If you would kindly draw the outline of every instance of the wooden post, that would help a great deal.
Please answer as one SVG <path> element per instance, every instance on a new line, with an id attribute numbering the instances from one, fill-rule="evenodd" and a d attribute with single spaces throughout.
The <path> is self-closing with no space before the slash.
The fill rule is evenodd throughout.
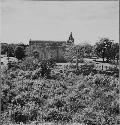
<path id="1" fill-rule="evenodd" d="M 106 65 L 106 69 L 107 71 L 107 67 Z"/>
<path id="2" fill-rule="evenodd" d="M 102 71 L 103 69 L 103 64 L 102 66 Z"/>

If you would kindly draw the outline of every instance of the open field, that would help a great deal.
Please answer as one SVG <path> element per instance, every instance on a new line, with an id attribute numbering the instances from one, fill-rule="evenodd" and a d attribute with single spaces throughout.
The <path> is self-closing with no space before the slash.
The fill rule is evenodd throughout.
<path id="1" fill-rule="evenodd" d="M 103 62 L 105 63 L 103 63 L 101 58 L 96 59 L 96 62 L 94 58 L 93 59 L 91 58 L 84 58 L 84 63 L 79 63 L 78 65 L 80 66 L 85 64 L 85 62 L 88 63 L 90 62 L 95 64 L 96 68 L 99 67 L 99 68 L 102 67 L 103 64 L 103 68 L 104 67 L 113 67 L 117 65 L 113 65 L 109 63 Z M 1 61 L 2 65 L 1 66 L 3 65 L 6 66 L 8 62 L 8 57 L 5 55 L 1 55 Z M 69 65 L 69 63 L 58 63 L 56 64 L 62 67 L 67 66 L 65 65 Z M 9 61 L 13 61 L 17 62 L 18 60 L 14 57 L 9 57 Z M 72 63 L 72 65 L 75 65 L 77 63 Z M 119 67 L 119 65 L 116 66 Z M 102 69 L 104 70 L 105 68 Z"/>
<path id="2" fill-rule="evenodd" d="M 88 58 L 84 58 L 84 63 L 78 63 L 78 66 L 84 65 L 86 63 L 93 63 L 94 64 L 96 69 L 99 70 L 106 70 L 110 67 L 116 67 L 117 66 L 119 69 L 119 65 L 113 65 L 114 64 L 104 62 L 103 64 L 102 59 L 96 59 L 96 61 L 93 59 Z M 67 65 L 69 66 L 71 64 L 67 63 L 57 63 L 58 66 L 62 68 L 63 67 Z M 76 65 L 76 63 L 72 63 L 72 65 Z"/>

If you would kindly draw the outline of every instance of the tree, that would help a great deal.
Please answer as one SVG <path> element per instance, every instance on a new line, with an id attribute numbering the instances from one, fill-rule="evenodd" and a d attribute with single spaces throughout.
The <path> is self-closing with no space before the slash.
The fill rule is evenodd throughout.
<path id="1" fill-rule="evenodd" d="M 114 60 L 116 59 L 118 63 L 119 55 L 119 44 L 117 43 L 113 43 L 112 46 L 111 50 L 109 54 L 111 55 L 111 59 Z"/>
<path id="2" fill-rule="evenodd" d="M 96 43 L 95 48 L 95 52 L 98 57 L 103 58 L 103 63 L 105 58 L 107 59 L 107 60 L 108 62 L 110 58 L 111 60 L 111 53 L 110 55 L 113 43 L 112 40 L 107 39 L 109 38 L 101 38 L 99 42 Z"/>
<path id="3" fill-rule="evenodd" d="M 85 43 L 83 44 L 84 48 L 84 57 L 91 57 L 91 56 L 93 52 L 93 46 L 92 45 L 88 43 Z"/>
<path id="4" fill-rule="evenodd" d="M 6 54 L 7 52 L 7 56 L 12 57 L 14 57 L 14 47 L 10 44 L 5 43 L 1 43 L 1 54 Z"/>
<path id="5" fill-rule="evenodd" d="M 18 60 L 20 60 L 24 58 L 25 56 L 25 51 L 23 47 L 18 45 L 15 50 L 15 55 Z"/>
<path id="6" fill-rule="evenodd" d="M 2 55 L 7 53 L 8 48 L 8 44 L 6 43 L 1 43 L 1 53 Z"/>
<path id="7" fill-rule="evenodd" d="M 75 58 L 76 62 L 76 68 L 78 71 L 78 60 L 82 58 L 83 58 L 84 52 L 84 46 L 78 45 L 73 45 L 68 47 L 67 46 L 65 54 L 65 58 L 68 62 L 72 62 Z"/>
<path id="8" fill-rule="evenodd" d="M 7 50 L 7 56 L 12 57 L 14 57 L 14 48 L 10 45 L 8 45 Z"/>

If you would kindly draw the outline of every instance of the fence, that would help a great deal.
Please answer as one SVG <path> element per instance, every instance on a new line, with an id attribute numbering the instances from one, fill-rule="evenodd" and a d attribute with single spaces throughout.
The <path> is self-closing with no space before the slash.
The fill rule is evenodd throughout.
<path id="1" fill-rule="evenodd" d="M 111 65 L 99 64 L 94 64 L 94 68 L 97 70 L 108 71 L 119 69 L 119 66 L 115 65 Z M 59 65 L 56 66 L 56 69 L 62 69 L 71 70 L 76 68 L 76 66 L 74 65 L 64 65 L 64 66 L 59 64 Z M 79 67 L 80 68 L 82 65 L 79 66 Z M 84 64 L 83 63 L 83 65 L 84 65 Z"/>
<path id="2" fill-rule="evenodd" d="M 120 68 L 118 66 L 114 65 L 109 66 L 101 65 L 95 65 L 95 68 L 98 70 L 102 70 L 107 71 L 113 68 L 113 69 L 118 68 Z"/>

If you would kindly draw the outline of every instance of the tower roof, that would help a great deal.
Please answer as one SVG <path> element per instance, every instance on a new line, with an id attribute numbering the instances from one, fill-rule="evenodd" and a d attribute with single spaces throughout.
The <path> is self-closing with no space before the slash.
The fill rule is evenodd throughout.
<path id="1" fill-rule="evenodd" d="M 72 35 L 72 33 L 71 31 L 69 38 L 67 42 L 69 44 L 73 44 L 74 43 L 74 39 Z"/>

